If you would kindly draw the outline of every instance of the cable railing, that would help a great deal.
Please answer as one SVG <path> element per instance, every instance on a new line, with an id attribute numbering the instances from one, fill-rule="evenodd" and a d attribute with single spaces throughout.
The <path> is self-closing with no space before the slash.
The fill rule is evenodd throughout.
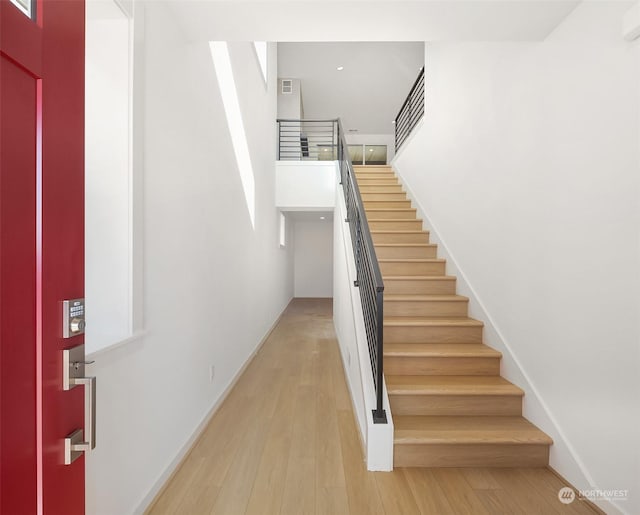
<path id="1" fill-rule="evenodd" d="M 397 151 L 405 141 L 424 114 L 425 108 L 425 99 L 424 92 L 425 74 L 423 67 L 420 71 L 418 76 L 398 114 L 395 120 L 395 150 Z"/>
<path id="2" fill-rule="evenodd" d="M 338 160 L 340 172 L 340 183 L 343 189 L 349 226 L 356 269 L 356 278 L 355 285 L 359 290 L 364 319 L 364 323 L 376 397 L 376 406 L 373 412 L 373 423 L 387 423 L 386 413 L 383 407 L 383 323 L 384 285 L 367 220 L 361 195 L 359 190 L 341 121 L 337 120 L 278 120 L 279 145 L 278 152 L 278 160 Z"/>

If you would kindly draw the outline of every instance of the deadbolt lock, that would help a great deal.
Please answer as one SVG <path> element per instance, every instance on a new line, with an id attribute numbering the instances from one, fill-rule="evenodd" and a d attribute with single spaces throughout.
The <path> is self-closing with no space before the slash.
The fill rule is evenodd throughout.
<path id="1" fill-rule="evenodd" d="M 85 302 L 83 298 L 78 299 L 64 300 L 62 304 L 62 318 L 63 338 L 69 338 L 84 333 L 85 329 Z"/>

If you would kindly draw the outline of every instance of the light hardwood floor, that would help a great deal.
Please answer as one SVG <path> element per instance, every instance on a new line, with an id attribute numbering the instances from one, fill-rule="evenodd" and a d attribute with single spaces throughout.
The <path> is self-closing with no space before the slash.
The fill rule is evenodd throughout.
<path id="1" fill-rule="evenodd" d="M 194 515 L 209 514 L 231 515 L 310 514 L 348 515 L 383 514 L 393 515 L 430 514 L 481 515 L 508 514 L 547 515 L 564 513 L 573 515 L 597 513 L 587 504 L 577 500 L 568 506 L 559 502 L 557 495 L 564 483 L 548 469 L 444 469 L 398 468 L 389 473 L 367 473 L 333 328 L 330 299 L 294 299 L 279 323 L 220 408 L 186 459 L 147 513 L 155 515 L 168 514 Z"/>

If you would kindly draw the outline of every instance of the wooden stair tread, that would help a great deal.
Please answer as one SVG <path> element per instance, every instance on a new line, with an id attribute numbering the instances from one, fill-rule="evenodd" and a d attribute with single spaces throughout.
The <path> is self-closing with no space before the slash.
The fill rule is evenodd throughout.
<path id="1" fill-rule="evenodd" d="M 384 343 L 384 356 L 395 357 L 450 357 L 467 358 L 471 357 L 486 358 L 499 358 L 503 355 L 496 350 L 483 344 L 437 343 L 433 344 L 425 343 Z"/>
<path id="2" fill-rule="evenodd" d="M 385 379 L 389 395 L 459 395 L 472 396 L 477 395 L 524 396 L 523 390 L 500 376 L 439 376 L 423 375 L 419 376 L 397 375 L 386 375 Z"/>
<path id="3" fill-rule="evenodd" d="M 394 416 L 394 444 L 517 444 L 552 445 L 554 440 L 523 417 L 506 416 Z"/>
<path id="4" fill-rule="evenodd" d="M 437 247 L 437 244 L 429 243 L 377 243 L 373 245 L 375 247 L 398 248 L 406 247 L 429 248 Z M 372 233 L 375 231 L 371 231 Z M 398 259 L 400 258 L 395 258 Z"/>
<path id="5" fill-rule="evenodd" d="M 440 317 L 436 318 L 426 317 L 384 317 L 384 326 L 390 327 L 395 326 L 407 326 L 454 327 L 459 327 L 463 326 L 468 327 L 483 327 L 484 323 L 478 320 L 466 317 L 450 317 L 444 318 Z"/>
<path id="6" fill-rule="evenodd" d="M 367 221 L 372 222 L 422 222 L 421 218 L 371 218 L 367 217 Z M 381 232 L 401 232 L 397 231 L 389 230 L 391 231 L 378 231 Z M 422 231 L 408 231 L 404 230 L 403 232 L 424 232 Z M 392 209 L 392 211 L 397 211 L 396 209 Z M 375 230 L 370 232 L 376 232 Z M 428 231 L 423 231 L 426 232 Z"/>
<path id="7" fill-rule="evenodd" d="M 384 301 L 399 302 L 448 302 L 446 301 L 455 302 L 464 302 L 469 301 L 467 297 L 459 295 L 441 295 L 435 294 L 431 295 L 425 294 L 384 294 Z"/>
<path id="8" fill-rule="evenodd" d="M 372 208 L 366 209 L 366 211 L 371 212 L 376 212 L 383 211 L 381 212 L 401 211 L 405 212 L 410 211 L 416 212 L 416 208 L 406 208 L 392 207 L 390 208 Z"/>
<path id="9" fill-rule="evenodd" d="M 431 263 L 442 263 L 447 261 L 441 258 L 381 258 L 377 260 L 380 263 L 403 262 L 414 263 L 426 262 Z"/>
<path id="10" fill-rule="evenodd" d="M 445 275 L 441 276 L 436 275 L 430 276 L 421 276 L 417 275 L 415 276 L 395 275 L 383 274 L 383 279 L 394 280 L 412 280 L 423 281 L 444 280 L 455 281 L 457 277 L 453 276 L 449 276 Z"/>
<path id="11" fill-rule="evenodd" d="M 370 232 L 373 234 L 420 234 L 429 233 L 429 231 L 425 230 L 405 230 L 407 229 L 397 230 L 389 229 L 387 230 L 371 230 Z"/>
<path id="12" fill-rule="evenodd" d="M 389 293 L 384 294 L 385 310 L 384 327 L 385 337 L 384 356 L 388 366 L 385 380 L 394 417 L 394 466 L 489 466 L 494 467 L 543 466 L 548 465 L 550 437 L 521 416 L 523 390 L 499 375 L 500 352 L 482 343 L 483 322 L 468 317 L 468 298 L 456 294 L 456 277 L 446 275 L 445 260 L 437 258 L 437 244 L 429 243 L 429 231 L 423 230 L 423 223 L 404 190 L 403 181 L 394 174 L 392 167 L 382 166 L 377 170 L 367 167 L 353 167 L 366 192 L 365 211 L 371 226 L 380 265 Z M 424 275 L 430 272 L 443 275 Z M 407 275 L 416 272 L 421 275 Z"/>

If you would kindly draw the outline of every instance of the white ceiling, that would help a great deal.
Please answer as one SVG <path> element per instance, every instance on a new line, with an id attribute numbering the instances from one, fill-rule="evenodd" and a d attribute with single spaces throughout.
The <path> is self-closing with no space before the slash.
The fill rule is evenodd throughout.
<path id="1" fill-rule="evenodd" d="M 380 0 L 376 1 L 362 0 L 339 1 L 334 0 L 164 0 L 165 4 L 170 6 L 176 19 L 180 20 L 192 41 L 222 40 L 235 41 L 508 41 L 538 41 L 543 39 L 579 4 L 580 0 Z M 155 3 L 160 0 L 145 0 Z"/>
<path id="2" fill-rule="evenodd" d="M 424 43 L 398 42 L 352 42 L 334 43 L 278 43 L 278 77 L 300 79 L 305 118 L 327 119 L 341 117 L 345 130 L 358 129 L 359 134 L 391 134 L 394 128 L 391 124 L 418 75 L 419 70 L 424 64 Z M 344 67 L 342 71 L 337 70 L 338 65 Z"/>
<path id="3" fill-rule="evenodd" d="M 140 4 L 161 2 L 168 7 L 191 41 L 346 42 L 525 41 L 542 41 L 579 5 L 580 0 L 313 0 L 139 0 Z M 367 74 L 374 75 L 376 68 L 386 71 L 378 83 L 367 83 L 372 92 L 363 98 L 363 84 L 354 59 L 341 77 L 323 87 L 319 81 L 304 79 L 317 73 L 310 66 L 336 68 L 335 51 L 320 59 L 308 60 L 307 67 L 292 55 L 290 61 L 301 64 L 294 67 L 285 56 L 281 75 L 291 75 L 304 80 L 305 117 L 326 112 L 322 117 L 341 115 L 346 126 L 358 128 L 362 132 L 389 133 L 388 125 L 409 89 L 418 67 L 401 61 L 388 60 L 384 66 L 369 60 Z M 345 106 L 329 97 L 339 88 L 356 87 L 360 92 L 357 105 Z M 382 90 L 388 103 L 383 112 L 375 99 L 382 99 Z M 388 81 L 394 81 L 393 94 L 387 86 Z M 345 97 L 354 98 L 351 91 Z M 345 62 L 346 54 L 339 60 Z"/>

